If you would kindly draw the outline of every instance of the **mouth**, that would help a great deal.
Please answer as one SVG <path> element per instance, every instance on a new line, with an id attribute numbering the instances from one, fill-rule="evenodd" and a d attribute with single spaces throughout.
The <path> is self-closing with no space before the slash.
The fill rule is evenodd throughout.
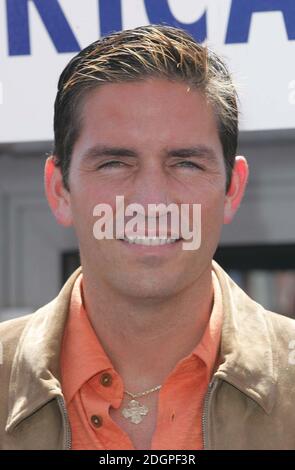
<path id="1" fill-rule="evenodd" d="M 181 238 L 165 237 L 142 237 L 137 236 L 129 237 L 126 236 L 121 240 L 130 244 L 142 245 L 147 246 L 159 246 L 177 243 L 181 240 Z"/>

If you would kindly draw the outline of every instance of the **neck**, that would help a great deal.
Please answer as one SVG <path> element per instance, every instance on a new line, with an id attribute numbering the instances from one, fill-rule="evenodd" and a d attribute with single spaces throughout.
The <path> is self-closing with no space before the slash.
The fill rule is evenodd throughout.
<path id="1" fill-rule="evenodd" d="M 178 362 L 192 352 L 201 339 L 207 325 L 213 305 L 213 289 L 210 265 L 199 277 L 194 283 L 172 298 L 162 300 L 156 299 L 149 299 L 144 301 L 111 293 L 104 286 L 99 289 L 83 266 L 83 301 L 90 321 L 106 353 L 110 359 L 115 369 L 123 379 L 127 389 L 135 393 L 162 383 Z M 160 358 L 166 358 L 163 362 Z"/>

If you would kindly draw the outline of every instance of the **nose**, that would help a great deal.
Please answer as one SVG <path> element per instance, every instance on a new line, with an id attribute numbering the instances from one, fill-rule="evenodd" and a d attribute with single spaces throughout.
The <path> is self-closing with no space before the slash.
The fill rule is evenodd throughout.
<path id="1" fill-rule="evenodd" d="M 173 180 L 161 162 L 150 160 L 147 164 L 138 171 L 127 194 L 125 192 L 125 205 L 133 204 L 140 205 L 142 209 L 137 217 L 139 231 L 148 226 L 149 234 L 153 235 L 157 234 L 163 236 L 172 233 L 178 234 L 179 218 L 178 201 L 173 186 Z M 138 211 L 138 207 L 134 210 Z"/>
<path id="2" fill-rule="evenodd" d="M 171 202 L 175 202 L 173 198 L 171 183 L 169 186 L 169 176 L 165 171 L 161 162 L 150 161 L 140 169 L 135 177 L 128 193 L 125 197 L 126 203 L 136 203 L 141 204 L 146 211 L 149 204 L 163 204 L 167 205 Z"/>

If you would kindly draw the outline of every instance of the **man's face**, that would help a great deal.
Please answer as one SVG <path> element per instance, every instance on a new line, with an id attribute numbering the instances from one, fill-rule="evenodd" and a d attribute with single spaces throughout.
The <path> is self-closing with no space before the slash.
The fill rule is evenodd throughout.
<path id="1" fill-rule="evenodd" d="M 222 148 L 213 111 L 201 92 L 189 88 L 186 84 L 160 79 L 148 79 L 147 81 L 104 85 L 94 90 L 86 97 L 82 111 L 82 125 L 80 135 L 74 146 L 69 173 L 69 197 L 71 215 L 78 238 L 82 265 L 92 277 L 92 281 L 119 293 L 139 298 L 161 298 L 173 296 L 193 283 L 207 270 L 211 268 L 211 260 L 217 246 L 223 221 L 224 211 L 226 176 Z M 116 214 L 116 199 L 118 195 L 124 196 L 125 207 L 131 203 L 140 203 L 146 210 L 149 204 L 201 204 L 201 247 L 196 250 L 182 250 L 182 242 L 157 246 L 139 245 L 116 239 L 97 240 L 93 234 L 93 225 L 97 219 L 93 215 L 93 207 L 100 203 L 110 204 Z M 108 153 L 88 151 L 98 146 L 108 149 Z M 194 153 L 185 153 L 186 149 L 202 149 Z"/>

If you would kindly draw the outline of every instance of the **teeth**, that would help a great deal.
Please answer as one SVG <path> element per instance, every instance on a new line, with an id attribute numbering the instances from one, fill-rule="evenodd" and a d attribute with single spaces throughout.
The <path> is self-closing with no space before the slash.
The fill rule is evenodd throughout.
<path id="1" fill-rule="evenodd" d="M 157 245 L 161 245 L 173 243 L 177 241 L 177 239 L 171 238 L 151 237 L 124 237 L 124 240 L 132 244 L 132 243 L 151 246 Z"/>

